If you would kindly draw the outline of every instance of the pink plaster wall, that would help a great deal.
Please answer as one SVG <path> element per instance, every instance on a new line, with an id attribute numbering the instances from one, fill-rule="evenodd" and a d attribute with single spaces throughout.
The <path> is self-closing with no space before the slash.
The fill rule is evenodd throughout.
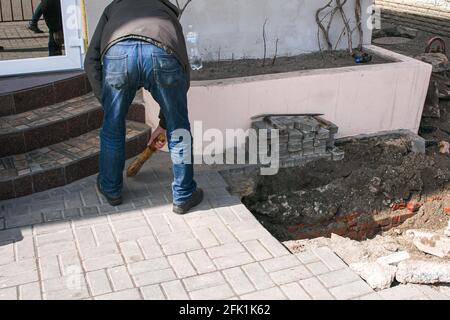
<path id="1" fill-rule="evenodd" d="M 214 128 L 225 132 L 225 129 L 249 129 L 251 122 L 250 117 L 265 113 L 323 113 L 325 118 L 339 125 L 339 137 L 344 137 L 392 130 L 407 129 L 417 134 L 418 131 L 431 72 L 431 66 L 411 58 L 369 45 L 367 49 L 398 62 L 382 64 L 296 72 L 224 80 L 193 82 L 189 94 L 189 109 L 191 122 L 203 121 L 203 129 Z M 147 123 L 153 126 L 157 123 L 159 108 L 149 94 L 145 93 Z M 194 136 L 199 134 L 194 131 Z"/>

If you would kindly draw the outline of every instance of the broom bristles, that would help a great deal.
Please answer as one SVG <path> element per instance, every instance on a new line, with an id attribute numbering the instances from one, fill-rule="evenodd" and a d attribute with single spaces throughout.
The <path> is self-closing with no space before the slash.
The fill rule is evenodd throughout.
<path id="1" fill-rule="evenodd" d="M 144 151 L 136 158 L 128 168 L 127 171 L 127 175 L 128 177 L 132 177 L 136 176 L 142 167 L 145 163 L 157 150 L 156 146 L 154 145 L 158 142 L 165 142 L 165 136 L 164 134 L 160 134 L 151 145 L 146 147 Z"/>

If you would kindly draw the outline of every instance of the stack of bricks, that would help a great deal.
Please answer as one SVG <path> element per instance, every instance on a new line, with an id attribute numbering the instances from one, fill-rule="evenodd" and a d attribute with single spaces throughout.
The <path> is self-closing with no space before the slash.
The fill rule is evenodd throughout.
<path id="1" fill-rule="evenodd" d="M 321 159 L 331 159 L 336 161 L 343 160 L 345 152 L 335 147 L 335 136 L 338 131 L 338 127 L 320 117 L 306 116 L 293 116 L 272 116 L 256 119 L 252 124 L 252 128 L 258 130 L 268 130 L 275 129 L 279 131 L 279 158 L 281 167 L 288 167 L 299 166 L 311 161 Z M 270 138 L 270 134 L 268 134 L 268 141 Z M 267 146 L 271 145 L 269 140 Z"/>

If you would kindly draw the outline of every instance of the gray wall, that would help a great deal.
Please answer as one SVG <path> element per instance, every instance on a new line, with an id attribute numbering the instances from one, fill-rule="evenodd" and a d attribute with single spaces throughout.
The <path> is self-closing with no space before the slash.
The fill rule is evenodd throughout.
<path id="1" fill-rule="evenodd" d="M 278 55 L 293 55 L 302 53 L 318 51 L 317 26 L 315 19 L 315 13 L 318 8 L 324 6 L 329 0 L 193 0 L 181 20 L 186 32 L 188 25 L 193 25 L 194 29 L 200 33 L 201 49 L 203 55 L 206 60 L 216 60 L 220 49 L 222 59 L 231 58 L 233 53 L 235 58 L 263 56 L 263 40 L 262 33 L 264 21 L 268 19 L 266 28 L 268 57 L 274 54 L 276 38 L 279 38 Z M 95 28 L 95 24 L 105 5 L 109 3 L 109 0 L 87 0 L 88 29 L 91 35 Z M 373 0 L 363 0 L 363 26 L 365 30 L 365 43 L 370 43 L 371 35 L 366 22 L 369 18 L 367 8 L 372 4 Z M 341 33 L 343 26 L 341 19 L 336 19 L 336 23 L 332 29 L 332 38 L 335 42 Z M 348 18 L 354 16 L 353 0 L 348 0 L 349 4 L 346 9 Z M 342 38 L 339 49 L 346 48 L 347 44 L 346 39 Z M 357 43 L 356 32 L 354 42 Z"/>

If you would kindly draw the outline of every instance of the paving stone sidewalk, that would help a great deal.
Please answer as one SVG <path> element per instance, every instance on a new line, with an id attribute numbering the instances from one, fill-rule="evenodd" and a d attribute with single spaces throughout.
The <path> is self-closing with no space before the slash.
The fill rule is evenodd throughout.
<path id="1" fill-rule="evenodd" d="M 36 34 L 26 28 L 28 21 L 12 22 L 0 22 L 0 46 L 4 46 L 4 50 L 0 50 L 0 60 L 6 60 L 45 57 L 48 57 L 48 29 L 44 21 L 41 20 L 38 27 L 46 33 Z"/>
<path id="2" fill-rule="evenodd" d="M 147 163 L 138 177 L 125 180 L 125 203 L 116 209 L 107 205 L 95 190 L 95 176 L 84 179 L 74 184 L 19 199 L 0 202 L 0 299 L 445 299 L 443 295 L 427 287 L 413 286 L 401 286 L 376 293 L 327 247 L 293 255 L 265 229 L 236 197 L 227 193 L 226 184 L 218 172 L 209 167 L 199 167 L 196 173 L 196 180 L 206 193 L 206 200 L 196 211 L 182 217 L 171 213 L 171 183 L 170 160 L 166 154 L 160 153 Z"/>

